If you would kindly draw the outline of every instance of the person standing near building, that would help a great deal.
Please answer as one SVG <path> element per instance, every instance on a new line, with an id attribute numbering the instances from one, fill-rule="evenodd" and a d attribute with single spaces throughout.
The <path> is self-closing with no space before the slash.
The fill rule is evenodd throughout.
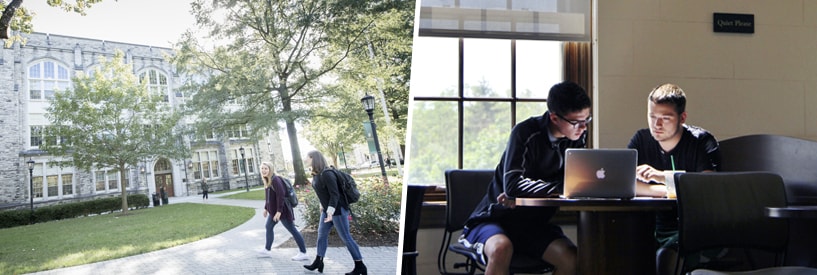
<path id="1" fill-rule="evenodd" d="M 363 262 L 363 258 L 357 244 L 351 235 L 349 222 L 351 217 L 351 212 L 344 196 L 340 195 L 338 177 L 330 166 L 328 166 L 325 157 L 318 151 L 309 151 L 305 159 L 307 166 L 311 168 L 313 177 L 312 182 L 312 186 L 320 202 L 320 209 L 321 213 L 318 226 L 317 249 L 317 254 L 315 259 L 312 264 L 303 266 L 309 270 L 317 270 L 322 273 L 324 266 L 323 259 L 327 250 L 329 234 L 332 228 L 335 228 L 340 238 L 346 246 L 354 261 L 354 269 L 346 275 L 367 275 L 367 269 Z"/>
<path id="2" fill-rule="evenodd" d="M 265 229 L 266 229 L 265 248 L 259 251 L 259 257 L 271 257 L 270 251 L 274 238 L 274 227 L 279 221 L 288 230 L 297 244 L 300 252 L 290 259 L 294 261 L 308 260 L 309 258 L 306 254 L 306 248 L 304 239 L 293 223 L 294 219 L 294 212 L 291 206 L 285 202 L 286 187 L 281 178 L 274 174 L 271 163 L 266 162 L 262 162 L 260 168 L 261 175 L 265 189 L 265 202 L 263 216 L 266 220 Z"/>
<path id="3" fill-rule="evenodd" d="M 206 178 L 202 178 L 201 185 L 203 200 L 205 200 L 209 199 L 208 194 L 209 193 L 208 190 L 209 187 L 206 181 Z"/>

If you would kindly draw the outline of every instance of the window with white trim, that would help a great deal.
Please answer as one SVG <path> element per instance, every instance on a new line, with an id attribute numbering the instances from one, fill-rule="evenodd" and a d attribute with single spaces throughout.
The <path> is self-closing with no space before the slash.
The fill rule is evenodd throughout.
<path id="1" fill-rule="evenodd" d="M 115 171 L 105 169 L 107 170 L 98 170 L 94 172 L 95 192 L 100 193 L 119 192 L 120 183 L 120 176 L 119 178 L 120 173 Z M 130 169 L 126 174 L 125 181 L 126 188 L 129 184 L 129 177 L 126 175 L 130 173 Z"/>
<path id="2" fill-rule="evenodd" d="M 50 165 L 47 163 L 35 163 L 32 170 L 32 178 L 34 198 L 46 200 L 57 199 L 73 195 L 75 191 L 74 178 L 74 174 L 71 168 L 61 168 L 55 165 Z"/>
<path id="3" fill-rule="evenodd" d="M 193 162 L 193 171 L 194 179 L 198 180 L 204 178 L 215 178 L 219 177 L 219 169 L 218 152 L 215 150 L 205 150 L 194 152 L 192 160 Z"/>
<path id="4" fill-rule="evenodd" d="M 52 99 L 56 90 L 65 90 L 69 88 L 71 83 L 67 67 L 54 61 L 48 60 L 37 62 L 28 67 L 29 99 L 32 100 L 45 100 Z"/>
<path id="5" fill-rule="evenodd" d="M 139 75 L 140 83 L 146 83 L 149 92 L 163 96 L 163 102 L 169 102 L 169 91 L 170 91 L 168 82 L 167 75 L 160 71 L 156 69 L 149 69 Z"/>
<path id="6" fill-rule="evenodd" d="M 239 149 L 233 149 L 233 159 L 231 160 L 232 168 L 232 175 L 244 175 L 246 172 L 249 175 L 255 174 L 255 164 L 254 156 L 252 148 L 245 148 L 245 159 L 242 159 Z"/>

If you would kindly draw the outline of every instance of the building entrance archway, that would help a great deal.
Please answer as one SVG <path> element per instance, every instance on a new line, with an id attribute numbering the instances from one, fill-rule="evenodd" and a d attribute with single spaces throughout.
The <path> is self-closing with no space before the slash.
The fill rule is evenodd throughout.
<path id="1" fill-rule="evenodd" d="M 175 196 L 172 171 L 172 167 L 170 161 L 165 158 L 160 158 L 154 167 L 154 177 L 155 189 L 159 194 L 163 187 L 168 197 L 173 197 Z"/>

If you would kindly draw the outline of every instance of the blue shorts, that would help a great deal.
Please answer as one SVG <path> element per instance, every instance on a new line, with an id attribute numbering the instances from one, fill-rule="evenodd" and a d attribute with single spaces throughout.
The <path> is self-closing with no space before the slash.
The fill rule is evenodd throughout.
<path id="1" fill-rule="evenodd" d="M 462 236 L 458 239 L 459 243 L 469 248 L 473 248 L 480 257 L 481 264 L 487 264 L 487 258 L 483 253 L 483 249 L 486 241 L 491 237 L 498 234 L 502 234 L 508 237 L 512 242 L 515 254 L 527 255 L 529 257 L 536 259 L 541 259 L 550 243 L 556 239 L 567 238 L 559 226 L 551 224 L 543 224 L 532 226 L 524 221 L 520 221 L 512 223 L 495 223 L 495 222 L 479 224 L 473 228 L 464 228 Z"/>

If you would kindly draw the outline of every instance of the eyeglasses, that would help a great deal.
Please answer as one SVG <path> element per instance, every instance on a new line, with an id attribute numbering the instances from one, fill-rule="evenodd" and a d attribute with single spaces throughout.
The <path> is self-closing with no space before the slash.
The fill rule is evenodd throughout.
<path id="1" fill-rule="evenodd" d="M 567 119 L 561 115 L 557 113 L 555 113 L 557 117 L 558 117 L 563 120 L 572 125 L 573 128 L 578 128 L 581 126 L 587 127 L 592 120 L 592 117 L 589 117 L 585 120 L 574 120 L 572 121 Z"/>

